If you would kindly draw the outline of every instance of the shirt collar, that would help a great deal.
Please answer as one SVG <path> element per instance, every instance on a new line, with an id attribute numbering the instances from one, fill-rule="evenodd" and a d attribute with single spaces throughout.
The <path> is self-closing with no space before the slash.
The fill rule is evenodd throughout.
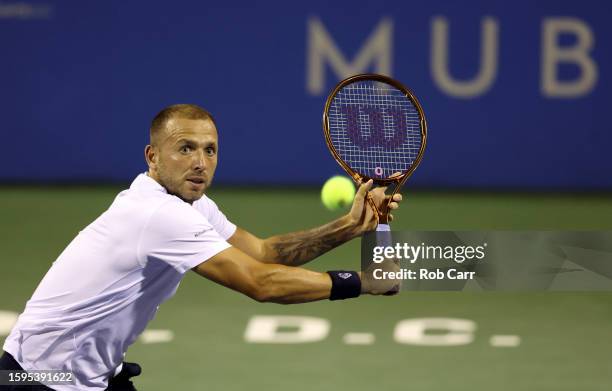
<path id="1" fill-rule="evenodd" d="M 138 175 L 131 184 L 130 189 L 135 189 L 149 191 L 160 191 L 167 194 L 167 190 L 160 184 L 152 178 L 145 172 Z"/>

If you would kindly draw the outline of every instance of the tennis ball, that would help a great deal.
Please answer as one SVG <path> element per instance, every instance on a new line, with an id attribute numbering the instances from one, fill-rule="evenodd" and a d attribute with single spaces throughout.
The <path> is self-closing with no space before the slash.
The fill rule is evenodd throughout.
<path id="1" fill-rule="evenodd" d="M 349 178 L 342 176 L 334 176 L 326 181 L 321 192 L 321 199 L 324 206 L 331 211 L 351 205 L 355 195 L 355 187 L 353 183 Z"/>

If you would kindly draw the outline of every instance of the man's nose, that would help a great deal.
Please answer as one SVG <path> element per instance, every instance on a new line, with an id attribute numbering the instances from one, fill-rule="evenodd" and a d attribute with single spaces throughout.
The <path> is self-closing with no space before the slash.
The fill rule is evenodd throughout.
<path id="1" fill-rule="evenodd" d="M 194 154 L 193 162 L 194 170 L 202 170 L 205 168 L 206 164 L 206 160 L 204 151 L 200 150 L 197 150 Z"/>

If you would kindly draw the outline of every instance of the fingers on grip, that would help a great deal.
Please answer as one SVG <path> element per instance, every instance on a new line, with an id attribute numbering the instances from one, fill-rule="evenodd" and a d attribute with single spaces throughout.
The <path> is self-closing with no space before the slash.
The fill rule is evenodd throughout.
<path id="1" fill-rule="evenodd" d="M 359 187 L 358 192 L 358 194 L 362 197 L 364 197 L 366 194 L 371 188 L 373 184 L 373 182 L 374 181 L 370 180 L 364 183 L 362 182 Z"/>

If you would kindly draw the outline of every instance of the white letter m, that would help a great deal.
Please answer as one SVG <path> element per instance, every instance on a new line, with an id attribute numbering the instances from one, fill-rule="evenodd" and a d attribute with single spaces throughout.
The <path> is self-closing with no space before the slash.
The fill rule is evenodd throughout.
<path id="1" fill-rule="evenodd" d="M 383 18 L 376 27 L 351 63 L 348 63 L 321 22 L 316 16 L 308 19 L 307 70 L 307 91 L 313 95 L 321 95 L 324 89 L 325 81 L 325 61 L 327 61 L 338 78 L 342 79 L 355 74 L 366 72 L 370 63 L 375 63 L 374 72 L 391 76 L 392 42 L 392 35 L 393 25 L 391 20 Z"/>

